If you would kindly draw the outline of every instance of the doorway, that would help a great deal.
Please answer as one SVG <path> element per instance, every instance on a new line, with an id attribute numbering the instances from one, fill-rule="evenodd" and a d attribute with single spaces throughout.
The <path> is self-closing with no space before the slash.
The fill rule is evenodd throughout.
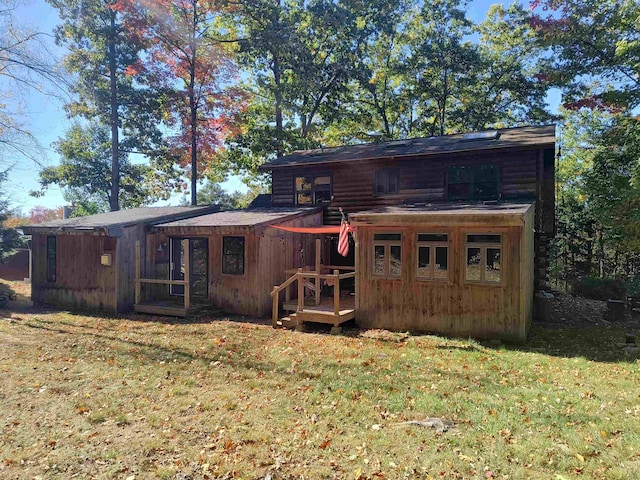
<path id="1" fill-rule="evenodd" d="M 189 255 L 190 287 L 190 297 L 197 298 L 208 298 L 208 238 L 198 238 L 170 237 L 170 280 L 184 280 L 185 276 L 185 254 L 182 241 L 188 240 Z M 170 285 L 170 295 L 184 296 L 184 285 Z"/>

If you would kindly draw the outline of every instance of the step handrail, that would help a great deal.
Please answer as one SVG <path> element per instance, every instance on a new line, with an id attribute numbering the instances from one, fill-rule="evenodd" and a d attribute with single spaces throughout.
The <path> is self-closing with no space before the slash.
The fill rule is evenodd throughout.
<path id="1" fill-rule="evenodd" d="M 304 272 L 303 268 L 299 268 L 294 275 L 293 275 L 280 285 L 274 286 L 269 295 L 273 298 L 272 321 L 273 326 L 276 327 L 279 315 L 279 293 L 292 284 L 297 281 L 298 283 L 298 306 L 297 311 L 304 311 L 304 300 L 302 292 L 304 288 L 304 282 L 305 278 L 322 279 L 334 279 L 336 283 L 334 285 L 334 314 L 339 316 L 339 286 L 341 280 L 355 277 L 356 272 L 352 272 L 340 274 L 338 270 L 334 270 L 333 273 L 326 274 L 322 274 L 315 272 Z"/>

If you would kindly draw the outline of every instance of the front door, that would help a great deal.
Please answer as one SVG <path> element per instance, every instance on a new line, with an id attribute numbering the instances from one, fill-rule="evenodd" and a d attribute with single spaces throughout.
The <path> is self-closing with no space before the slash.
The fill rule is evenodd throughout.
<path id="1" fill-rule="evenodd" d="M 208 298 L 208 238 L 188 238 L 189 258 L 190 282 L 190 296 L 193 298 Z M 170 280 L 184 280 L 185 276 L 185 254 L 182 241 L 186 239 L 182 237 L 172 237 L 170 240 L 171 263 L 170 274 Z M 173 295 L 184 295 L 184 285 L 170 285 L 170 293 Z"/>

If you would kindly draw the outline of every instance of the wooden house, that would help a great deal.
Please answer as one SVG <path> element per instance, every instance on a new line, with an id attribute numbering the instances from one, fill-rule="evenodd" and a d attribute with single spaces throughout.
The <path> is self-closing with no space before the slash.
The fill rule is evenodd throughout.
<path id="1" fill-rule="evenodd" d="M 50 305 L 73 309 L 97 309 L 112 312 L 125 312 L 133 309 L 134 299 L 135 241 L 145 241 L 148 228 L 153 224 L 186 218 L 211 212 L 218 208 L 204 207 L 147 207 L 82 217 L 56 220 L 22 228 L 25 233 L 32 235 L 32 298 L 35 305 Z"/>
<path id="2" fill-rule="evenodd" d="M 272 310 L 271 287 L 285 281 L 287 271 L 312 264 L 315 257 L 315 240 L 308 235 L 282 229 L 296 229 L 322 225 L 322 208 L 310 207 L 253 208 L 218 212 L 186 219 L 156 224 L 147 236 L 145 245 L 138 246 L 139 270 L 136 274 L 137 289 L 135 311 L 159 314 L 186 316 L 190 311 L 211 306 L 232 313 L 266 317 Z"/>
<path id="3" fill-rule="evenodd" d="M 430 332 L 452 335 L 524 340 L 532 319 L 534 291 L 547 283 L 548 245 L 554 234 L 554 192 L 555 126 L 525 127 L 302 151 L 275 159 L 260 168 L 272 175 L 272 195 L 260 197 L 250 209 L 220 212 L 192 209 L 176 218 L 121 212 L 25 228 L 33 236 L 33 289 L 35 301 L 122 311 L 135 307 L 135 311 L 186 316 L 194 307 L 213 306 L 229 312 L 258 316 L 272 313 L 274 325 L 300 326 L 304 322 L 324 322 L 336 327 L 353 318 L 363 327 Z M 342 208 L 349 217 L 354 231 L 350 253 L 344 258 L 336 250 Z M 131 222 L 120 219 L 131 215 Z"/>
<path id="4" fill-rule="evenodd" d="M 339 207 L 347 212 L 355 229 L 356 247 L 351 263 L 355 268 L 355 319 L 362 326 L 403 330 L 407 329 L 456 335 L 524 340 L 531 321 L 534 289 L 543 287 L 547 279 L 549 241 L 554 235 L 554 190 L 555 126 L 516 128 L 302 151 L 276 159 L 261 167 L 272 174 L 272 206 L 321 205 L 326 225 L 337 225 L 340 221 Z M 336 263 L 336 252 L 324 249 L 323 256 L 332 264 Z"/>

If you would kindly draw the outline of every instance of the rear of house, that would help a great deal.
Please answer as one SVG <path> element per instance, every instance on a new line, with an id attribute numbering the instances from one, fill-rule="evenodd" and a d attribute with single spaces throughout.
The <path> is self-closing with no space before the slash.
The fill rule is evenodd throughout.
<path id="1" fill-rule="evenodd" d="M 315 207 L 282 207 L 224 211 L 182 220 L 158 224 L 153 227 L 146 239 L 145 249 L 140 254 L 145 266 L 141 267 L 142 285 L 139 301 L 136 301 L 135 310 L 141 312 L 187 316 L 188 310 L 202 305 L 216 307 L 230 313 L 258 316 L 271 314 L 272 303 L 270 296 L 271 289 L 284 281 L 286 271 L 312 264 L 315 253 L 313 239 L 305 235 L 276 228 L 274 226 L 287 228 L 318 226 L 322 221 L 322 209 Z M 185 285 L 170 282 L 188 281 L 184 277 L 188 277 L 189 302 L 187 307 L 184 302 Z M 157 283 L 166 278 L 167 282 Z"/>
<path id="2" fill-rule="evenodd" d="M 272 205 L 322 205 L 325 224 L 339 224 L 341 207 L 348 215 L 355 229 L 356 253 L 353 261 L 356 271 L 356 319 L 360 325 L 368 327 L 423 331 L 466 336 L 524 339 L 531 321 L 534 290 L 546 287 L 548 272 L 548 245 L 554 234 L 555 127 L 526 127 L 294 152 L 261 167 L 272 174 Z"/>
<path id="3" fill-rule="evenodd" d="M 324 319 L 336 327 L 354 315 L 360 326 L 470 336 L 524 340 L 531 321 L 533 293 L 547 282 L 549 240 L 554 236 L 554 182 L 555 130 L 553 126 L 515 128 L 294 152 L 260 167 L 272 175 L 272 196 L 259 198 L 262 206 L 239 211 L 213 212 L 195 208 L 172 213 L 178 217 L 145 216 L 140 212 L 128 211 L 43 225 L 26 228 L 33 236 L 33 293 L 35 302 L 123 311 L 133 308 L 140 312 L 186 315 L 193 303 L 210 304 L 232 313 L 261 316 L 272 312 L 274 325 Z M 350 217 L 356 242 L 346 258 L 336 254 L 336 225 L 340 224 L 341 209 Z M 319 292 L 333 289 L 328 307 Z M 130 221 L 116 221 L 119 215 L 131 216 Z M 296 311 L 279 319 L 280 311 Z"/>
<path id="4" fill-rule="evenodd" d="M 32 236 L 32 298 L 35 305 L 48 305 L 72 309 L 96 309 L 115 313 L 130 311 L 134 303 L 134 269 L 135 265 L 134 246 L 136 241 L 144 241 L 148 227 L 154 223 L 179 219 L 211 212 L 212 207 L 146 207 L 75 218 L 56 220 L 23 228 L 24 232 Z"/>

